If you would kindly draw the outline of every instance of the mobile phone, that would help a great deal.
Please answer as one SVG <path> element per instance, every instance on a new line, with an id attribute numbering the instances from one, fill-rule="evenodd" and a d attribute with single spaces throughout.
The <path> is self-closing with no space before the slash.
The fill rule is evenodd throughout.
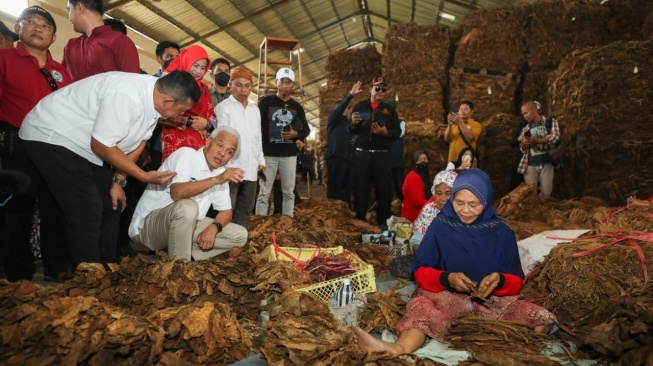
<path id="1" fill-rule="evenodd" d="M 524 132 L 524 137 L 529 138 L 531 137 L 531 133 L 530 130 L 526 130 L 528 131 Z"/>
<path id="2" fill-rule="evenodd" d="M 359 115 L 362 120 L 369 120 L 371 117 L 370 113 L 368 112 L 359 112 Z"/>
<path id="3" fill-rule="evenodd" d="M 266 182 L 267 179 L 265 173 L 261 170 L 260 169 L 257 173 L 258 177 L 263 181 Z"/>

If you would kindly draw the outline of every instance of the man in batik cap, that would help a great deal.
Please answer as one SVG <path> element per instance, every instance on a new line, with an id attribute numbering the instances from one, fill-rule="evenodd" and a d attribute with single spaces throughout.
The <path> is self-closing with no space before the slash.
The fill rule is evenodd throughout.
<path id="1" fill-rule="evenodd" d="M 244 180 L 240 182 L 229 182 L 231 203 L 233 210 L 233 222 L 244 227 L 249 231 L 249 223 L 250 213 L 254 207 L 256 200 L 257 174 L 265 175 L 265 161 L 262 148 L 261 127 L 260 129 L 261 117 L 258 107 L 248 99 L 252 90 L 253 76 L 247 68 L 242 66 L 231 70 L 230 83 L 231 96 L 216 106 L 215 111 L 219 126 L 231 126 L 240 134 L 241 142 L 241 147 L 232 160 L 231 166 L 242 169 L 245 173 Z"/>

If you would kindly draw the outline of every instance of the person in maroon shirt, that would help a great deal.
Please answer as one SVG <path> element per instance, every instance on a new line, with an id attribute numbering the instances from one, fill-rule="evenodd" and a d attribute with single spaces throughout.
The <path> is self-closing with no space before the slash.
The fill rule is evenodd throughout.
<path id="1" fill-rule="evenodd" d="M 56 38 L 56 25 L 52 16 L 40 6 L 32 6 L 22 12 L 14 28 L 19 35 L 19 39 L 14 48 L 0 49 L 0 158 L 3 170 L 21 172 L 31 176 L 32 165 L 25 153 L 22 140 L 18 136 L 18 131 L 27 113 L 45 96 L 71 83 L 73 79 L 61 64 L 53 60 L 48 49 Z M 14 195 L 1 210 L 0 233 L 3 239 L 2 257 L 7 278 L 11 281 L 22 279 L 31 279 L 34 269 L 34 261 L 29 245 L 32 215 L 36 194 L 42 187 L 36 178 L 32 180 L 27 194 Z M 64 273 L 65 250 L 62 246 L 63 241 L 58 230 L 63 227 L 58 210 L 50 198 L 45 194 L 39 202 L 39 208 L 42 219 L 41 232 L 41 246 L 45 276 L 56 278 Z"/>
<path id="2" fill-rule="evenodd" d="M 67 4 L 68 17 L 76 32 L 83 33 L 80 37 L 70 39 L 64 48 L 64 54 L 62 63 L 68 70 L 75 81 L 94 75 L 110 71 L 118 71 L 140 73 L 138 53 L 135 45 L 126 35 L 112 30 L 111 26 L 105 25 L 102 18 L 103 10 L 101 0 L 69 0 Z"/>

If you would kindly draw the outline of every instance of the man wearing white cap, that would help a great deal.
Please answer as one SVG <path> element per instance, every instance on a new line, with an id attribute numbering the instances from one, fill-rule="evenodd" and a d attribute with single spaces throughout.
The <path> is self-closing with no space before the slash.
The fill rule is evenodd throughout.
<path id="1" fill-rule="evenodd" d="M 282 68 L 277 73 L 276 77 L 277 91 L 275 95 L 263 97 L 259 102 L 258 106 L 261 114 L 261 127 L 263 150 L 265 165 L 265 180 L 260 180 L 260 189 L 256 205 L 256 215 L 267 215 L 269 208 L 269 197 L 277 172 L 280 176 L 283 197 L 282 214 L 293 218 L 296 164 L 298 151 L 295 140 L 304 140 L 310 132 L 302 105 L 291 98 L 295 77 L 294 72 L 288 68 Z"/>

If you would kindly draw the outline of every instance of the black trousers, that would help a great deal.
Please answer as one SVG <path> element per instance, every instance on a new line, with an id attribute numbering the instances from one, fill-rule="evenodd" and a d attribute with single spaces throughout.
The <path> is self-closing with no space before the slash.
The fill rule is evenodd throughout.
<path id="1" fill-rule="evenodd" d="M 404 170 L 406 170 L 402 167 L 393 167 L 392 170 L 392 174 L 393 188 L 397 198 L 401 201 L 403 201 L 403 190 L 404 174 Z"/>
<path id="2" fill-rule="evenodd" d="M 30 247 L 30 234 L 32 229 L 33 213 L 38 200 L 39 213 L 41 220 L 40 230 L 41 236 L 41 252 L 44 275 L 55 277 L 66 269 L 67 249 L 65 245 L 65 220 L 40 176 L 28 158 L 23 141 L 18 136 L 18 128 L 0 121 L 0 133 L 3 137 L 0 149 L 0 158 L 3 170 L 20 172 L 30 177 L 30 182 L 26 191 L 21 194 L 15 194 L 0 210 L 0 234 L 2 246 L 1 250 L 4 269 L 9 281 L 16 281 L 22 279 L 30 280 L 35 270 L 34 257 Z"/>
<path id="3" fill-rule="evenodd" d="M 90 163 L 84 158 L 61 146 L 41 142 L 24 141 L 27 153 L 37 170 L 41 174 L 55 201 L 60 208 L 66 221 L 66 228 L 67 244 L 71 261 L 74 269 L 79 263 L 85 262 L 108 263 L 117 262 L 118 225 L 120 216 L 120 208 L 113 210 L 109 193 L 113 171 L 108 165 L 100 166 Z"/>
<path id="4" fill-rule="evenodd" d="M 378 206 L 376 219 L 377 225 L 386 225 L 386 221 L 391 215 L 391 200 L 392 196 L 391 187 L 391 161 L 389 152 L 372 152 L 356 150 L 354 154 L 353 165 L 355 200 L 355 208 L 356 218 L 365 221 L 367 212 L 369 205 L 369 198 L 372 185 L 374 186 Z"/>
<path id="5" fill-rule="evenodd" d="M 350 172 L 350 161 L 344 158 L 338 157 L 329 157 L 326 161 L 328 170 L 327 187 L 327 198 L 341 200 L 347 203 L 350 203 L 350 178 L 349 180 Z"/>

